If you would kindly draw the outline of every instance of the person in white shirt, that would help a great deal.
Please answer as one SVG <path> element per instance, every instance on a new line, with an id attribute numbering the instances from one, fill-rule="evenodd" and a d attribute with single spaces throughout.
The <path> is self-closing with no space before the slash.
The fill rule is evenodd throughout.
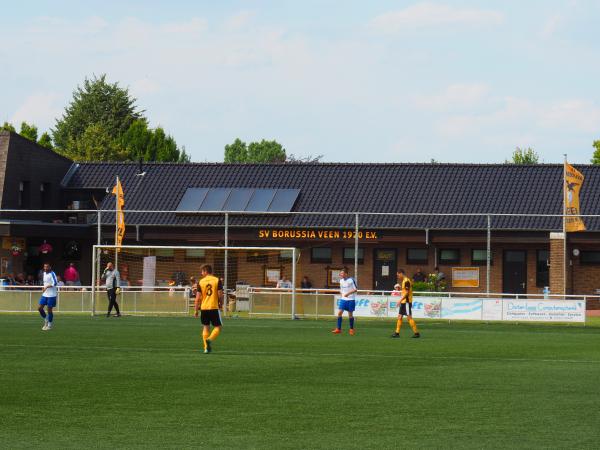
<path id="1" fill-rule="evenodd" d="M 355 299 L 355 295 L 358 289 L 355 280 L 349 276 L 347 269 L 340 270 L 340 290 L 341 298 L 338 299 L 338 308 L 337 327 L 331 332 L 334 334 L 340 334 L 342 325 L 343 314 L 344 310 L 348 312 L 349 322 L 350 327 L 349 332 L 350 335 L 354 335 L 354 319 L 353 314 L 356 304 Z"/>
<path id="2" fill-rule="evenodd" d="M 42 295 L 39 301 L 39 306 L 38 310 L 41 316 L 44 320 L 44 325 L 42 328 L 43 331 L 48 331 L 52 329 L 53 323 L 53 308 L 56 307 L 57 301 L 57 287 L 58 283 L 56 275 L 51 269 L 50 264 L 46 263 L 43 265 L 42 286 L 43 284 Z M 43 308 L 47 307 L 47 313 Z"/>

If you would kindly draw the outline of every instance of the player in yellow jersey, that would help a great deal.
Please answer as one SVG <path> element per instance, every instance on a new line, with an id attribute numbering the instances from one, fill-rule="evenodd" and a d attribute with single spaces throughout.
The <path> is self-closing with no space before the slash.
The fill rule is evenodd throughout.
<path id="1" fill-rule="evenodd" d="M 198 317 L 198 310 L 200 310 L 200 316 L 203 327 L 202 333 L 204 348 L 204 353 L 210 353 L 212 350 L 211 345 L 220 333 L 222 325 L 220 313 L 220 309 L 223 303 L 223 286 L 220 280 L 212 274 L 212 266 L 207 264 L 201 267 L 201 278 L 198 284 L 195 302 L 195 317 Z M 213 327 L 212 333 L 210 329 L 211 323 Z"/>
<path id="2" fill-rule="evenodd" d="M 414 333 L 413 338 L 419 338 L 420 334 L 416 324 L 412 317 L 413 288 L 411 279 L 406 276 L 405 270 L 401 269 L 397 272 L 398 281 L 401 286 L 401 293 L 399 311 L 396 328 L 395 332 L 390 336 L 393 338 L 399 338 L 402 324 L 403 316 L 406 316 L 409 323 Z"/>

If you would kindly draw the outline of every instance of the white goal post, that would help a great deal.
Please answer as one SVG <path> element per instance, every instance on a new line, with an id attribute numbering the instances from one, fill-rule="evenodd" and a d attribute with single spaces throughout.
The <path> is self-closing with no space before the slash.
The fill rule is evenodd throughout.
<path id="1" fill-rule="evenodd" d="M 211 265 L 215 276 L 221 278 L 225 292 L 223 308 L 223 312 L 227 312 L 229 299 L 236 286 L 253 287 L 275 287 L 280 280 L 284 280 L 291 292 L 292 317 L 295 317 L 295 303 L 297 279 L 297 265 L 300 253 L 296 247 L 260 247 L 204 246 L 94 245 L 92 255 L 92 273 L 91 312 L 92 316 L 105 312 L 108 304 L 104 280 L 102 274 L 108 262 L 112 262 L 120 274 L 121 291 L 117 299 L 122 312 L 128 314 L 189 314 L 193 299 L 193 283 L 198 282 L 200 277 L 200 267 L 205 264 Z"/>

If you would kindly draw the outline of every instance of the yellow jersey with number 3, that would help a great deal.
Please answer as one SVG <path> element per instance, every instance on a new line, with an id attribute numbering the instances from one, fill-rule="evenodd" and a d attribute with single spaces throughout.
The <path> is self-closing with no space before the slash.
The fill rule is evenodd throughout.
<path id="1" fill-rule="evenodd" d="M 207 275 L 198 282 L 198 292 L 200 293 L 201 305 L 200 310 L 212 310 L 219 309 L 219 291 L 224 290 L 221 281 L 216 277 L 212 275 Z"/>

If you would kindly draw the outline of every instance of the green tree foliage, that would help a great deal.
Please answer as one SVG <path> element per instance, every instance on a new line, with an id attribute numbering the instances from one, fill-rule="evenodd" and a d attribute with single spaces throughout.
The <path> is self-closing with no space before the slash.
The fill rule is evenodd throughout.
<path id="1" fill-rule="evenodd" d="M 72 101 L 66 108 L 61 119 L 57 120 L 52 134 L 57 151 L 71 154 L 84 153 L 76 148 L 73 148 L 91 125 L 98 124 L 102 126 L 93 128 L 97 133 L 101 128 L 106 134 L 105 139 L 115 139 L 124 134 L 135 120 L 142 117 L 142 112 L 137 111 L 135 104 L 136 99 L 131 97 L 127 89 L 122 88 L 116 83 L 111 84 L 106 81 L 106 74 L 99 77 L 86 78 L 82 86 L 78 86 L 74 92 Z"/>
<path id="2" fill-rule="evenodd" d="M 123 135 L 120 140 L 121 145 L 125 149 L 128 160 L 138 160 L 141 158 L 147 161 L 189 162 L 190 159 L 184 149 L 179 149 L 173 137 L 166 134 L 163 128 L 159 127 L 153 130 L 149 128 L 146 119 L 138 119 L 132 123 L 128 130 Z"/>
<path id="3" fill-rule="evenodd" d="M 37 142 L 38 136 L 38 127 L 32 124 L 31 125 L 24 121 L 21 124 L 21 126 L 19 134 L 24 137 L 34 142 Z"/>
<path id="4" fill-rule="evenodd" d="M 593 146 L 595 149 L 592 159 L 591 158 L 591 163 L 595 165 L 600 165 L 600 140 L 597 140 L 593 142 Z"/>
<path id="5" fill-rule="evenodd" d="M 529 147 L 524 149 L 517 147 L 513 153 L 511 161 L 506 161 L 506 163 L 518 164 L 522 165 L 531 164 L 539 164 L 539 156 L 533 149 Z"/>
<path id="6" fill-rule="evenodd" d="M 243 163 L 248 162 L 248 152 L 246 143 L 242 141 L 237 137 L 233 143 L 225 146 L 224 163 Z"/>
<path id="7" fill-rule="evenodd" d="M 248 145 L 238 138 L 231 144 L 225 146 L 224 162 L 229 163 L 281 163 L 286 162 L 286 152 L 282 145 L 275 140 L 271 141 L 262 140 L 259 142 L 252 142 Z"/>
<path id="8" fill-rule="evenodd" d="M 16 132 L 16 131 L 13 125 L 8 122 L 5 121 L 1 127 L 0 125 L 0 131 L 7 131 Z"/>
<path id="9" fill-rule="evenodd" d="M 136 99 L 131 96 L 128 89 L 120 87 L 118 83 L 108 83 L 105 74 L 99 77 L 85 78 L 83 85 L 74 90 L 72 102 L 67 106 L 63 115 L 56 123 L 53 133 L 54 142 L 56 151 L 77 161 L 88 160 L 136 160 L 186 162 L 190 159 L 184 149 L 179 149 L 173 137 L 169 135 L 160 127 L 153 130 L 148 127 L 148 122 L 136 105 Z M 99 149 L 100 144 L 107 146 L 103 151 Z"/>
<path id="10" fill-rule="evenodd" d="M 51 138 L 49 134 L 50 133 L 44 132 L 40 137 L 38 141 L 38 144 L 43 147 L 50 149 L 53 149 L 52 139 Z"/>
<path id="11" fill-rule="evenodd" d="M 122 161 L 127 159 L 126 151 L 120 146 L 110 137 L 110 133 L 99 122 L 88 126 L 80 137 L 75 141 L 68 144 L 67 149 L 77 149 L 72 153 L 69 152 L 65 155 L 76 161 Z"/>

